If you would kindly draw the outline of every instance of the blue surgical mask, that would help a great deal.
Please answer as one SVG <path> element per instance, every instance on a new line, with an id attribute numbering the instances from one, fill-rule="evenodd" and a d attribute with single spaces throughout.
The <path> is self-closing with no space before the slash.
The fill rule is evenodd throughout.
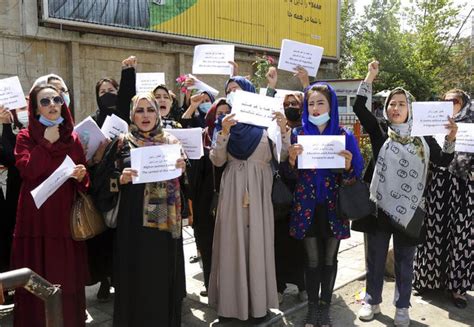
<path id="1" fill-rule="evenodd" d="M 235 92 L 231 92 L 227 94 L 226 99 L 227 104 L 231 107 L 232 107 L 234 98 L 235 98 Z"/>
<path id="2" fill-rule="evenodd" d="M 53 121 L 49 120 L 43 116 L 41 115 L 40 114 L 39 122 L 45 126 L 48 127 L 50 127 L 61 124 L 64 120 L 65 119 L 61 116 L 57 119 Z"/>
<path id="3" fill-rule="evenodd" d="M 67 107 L 69 108 L 70 104 L 70 97 L 68 93 L 61 93 L 62 96 Z"/>
<path id="4" fill-rule="evenodd" d="M 28 125 L 28 111 L 21 111 L 16 113 L 19 124 L 20 123 L 24 126 L 22 127 L 27 127 Z"/>
<path id="5" fill-rule="evenodd" d="M 210 109 L 212 105 L 210 102 L 206 102 L 199 104 L 199 106 L 198 107 L 200 111 L 206 114 L 207 114 Z"/>
<path id="6" fill-rule="evenodd" d="M 308 120 L 313 124 L 317 126 L 319 126 L 323 125 L 329 121 L 330 119 L 330 117 L 328 113 L 327 112 L 318 116 L 314 116 L 310 115 L 308 116 Z"/>

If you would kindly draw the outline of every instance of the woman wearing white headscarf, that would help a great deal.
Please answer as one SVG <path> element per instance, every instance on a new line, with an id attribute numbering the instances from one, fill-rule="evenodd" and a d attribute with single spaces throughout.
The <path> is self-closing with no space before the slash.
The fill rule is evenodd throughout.
<path id="1" fill-rule="evenodd" d="M 352 228 L 367 233 L 368 250 L 367 255 L 366 296 L 365 303 L 359 312 L 359 318 L 364 321 L 372 320 L 375 314 L 380 313 L 386 256 L 392 234 L 395 259 L 396 284 L 394 298 L 396 309 L 394 321 L 395 326 L 408 326 L 410 322 L 408 310 L 410 303 L 413 275 L 413 263 L 416 246 L 423 235 L 420 222 L 424 220 L 424 195 L 430 161 L 441 166 L 448 166 L 454 155 L 454 143 L 458 127 L 451 117 L 446 127 L 449 131 L 442 150 L 433 137 L 411 137 L 412 111 L 411 105 L 413 98 L 409 92 L 399 87 L 391 91 L 384 106 L 384 119 L 379 121 L 365 106 L 367 96 L 371 93 L 372 83 L 378 72 L 378 61 L 369 63 L 369 71 L 365 80 L 361 83 L 353 109 L 358 118 L 370 137 L 374 159 L 369 165 L 364 179 L 370 183 L 371 200 L 375 202 L 377 209 L 375 214 L 353 223 Z"/>

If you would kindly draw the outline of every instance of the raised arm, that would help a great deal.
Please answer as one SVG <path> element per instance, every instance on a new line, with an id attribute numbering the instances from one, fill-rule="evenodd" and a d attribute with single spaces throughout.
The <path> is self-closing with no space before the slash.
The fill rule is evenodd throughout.
<path id="1" fill-rule="evenodd" d="M 354 112 L 364 128 L 372 137 L 382 136 L 382 132 L 380 128 L 379 123 L 377 119 L 370 110 L 367 109 L 365 104 L 369 95 L 372 94 L 372 83 L 378 73 L 379 69 L 379 64 L 376 60 L 368 64 L 368 72 L 366 77 L 364 81 L 360 85 L 357 94 L 356 100 L 353 107 Z"/>
<path id="2" fill-rule="evenodd" d="M 118 115 L 130 125 L 130 104 L 131 100 L 136 93 L 136 75 L 137 59 L 135 56 L 131 56 L 122 62 L 122 69 L 120 82 L 120 86 L 118 91 L 117 106 Z"/>

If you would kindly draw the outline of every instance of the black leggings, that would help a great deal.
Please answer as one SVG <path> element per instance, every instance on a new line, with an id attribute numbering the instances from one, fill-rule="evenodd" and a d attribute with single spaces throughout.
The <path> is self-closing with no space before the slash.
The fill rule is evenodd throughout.
<path id="1" fill-rule="evenodd" d="M 307 259 L 307 266 L 310 268 L 316 268 L 319 266 L 325 266 L 323 265 L 331 266 L 335 265 L 337 261 L 337 255 L 339 247 L 340 242 L 341 241 L 333 237 L 328 238 L 324 239 L 315 237 L 307 237 L 304 239 L 304 243 Z"/>

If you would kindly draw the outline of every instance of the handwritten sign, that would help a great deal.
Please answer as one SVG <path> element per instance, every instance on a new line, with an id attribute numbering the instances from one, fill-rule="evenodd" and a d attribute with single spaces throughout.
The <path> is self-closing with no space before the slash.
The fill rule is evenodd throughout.
<path id="1" fill-rule="evenodd" d="M 215 98 L 219 93 L 220 92 L 216 89 L 198 79 L 194 76 L 192 74 L 188 74 L 189 77 L 194 79 L 194 85 L 193 85 L 187 88 L 190 89 L 197 89 L 203 91 L 204 91 L 211 93 Z"/>
<path id="2" fill-rule="evenodd" d="M 166 145 L 148 146 L 132 149 L 131 150 L 131 168 L 138 171 L 138 176 L 132 178 L 132 183 L 135 184 L 155 182 L 169 180 L 181 176 L 182 170 L 176 168 L 176 162 L 181 156 L 181 145 L 177 144 Z"/>
<path id="3" fill-rule="evenodd" d="M 231 75 L 232 66 L 227 62 L 234 61 L 235 45 L 208 45 L 199 45 L 194 47 L 194 53 L 192 71 L 193 74 L 206 74 L 227 75 Z"/>
<path id="4" fill-rule="evenodd" d="M 411 134 L 411 136 L 420 136 L 440 134 L 447 134 L 447 130 L 444 125 L 449 122 L 447 117 L 453 115 L 453 106 L 452 102 L 415 102 L 412 104 L 413 108 L 413 124 Z"/>
<path id="5" fill-rule="evenodd" d="M 232 109 L 232 113 L 237 115 L 234 117 L 240 122 L 258 126 L 269 127 L 272 123 L 274 112 L 283 112 L 283 106 L 281 100 L 274 98 L 240 90 L 236 90 L 235 93 Z"/>
<path id="6" fill-rule="evenodd" d="M 458 152 L 463 152 L 474 153 L 474 124 L 470 123 L 457 123 L 458 129 L 456 136 L 455 151 Z M 440 147 L 443 147 L 446 135 L 446 134 L 442 135 L 440 134 L 433 136 L 436 140 Z"/>
<path id="7" fill-rule="evenodd" d="M 299 94 L 303 95 L 303 93 L 299 91 L 290 90 L 280 89 L 276 89 L 277 93 L 275 94 L 275 98 L 277 98 L 281 100 L 283 102 L 286 95 L 290 94 L 291 95 Z M 266 95 L 267 89 L 268 88 L 260 88 L 259 94 L 262 95 Z"/>
<path id="8" fill-rule="evenodd" d="M 165 74 L 163 73 L 137 73 L 136 76 L 136 91 L 137 93 L 141 93 L 152 92 L 155 87 L 161 84 L 165 84 Z"/>
<path id="9" fill-rule="evenodd" d="M 283 39 L 282 42 L 281 51 L 278 65 L 278 69 L 295 72 L 297 66 L 303 66 L 308 72 L 308 76 L 316 76 L 323 54 L 324 48 L 287 39 Z"/>
<path id="10" fill-rule="evenodd" d="M 298 144 L 302 145 L 303 149 L 303 153 L 298 156 L 298 169 L 330 169 L 345 168 L 345 158 L 338 153 L 345 149 L 345 136 L 337 135 L 316 135 L 300 135 L 297 139 Z"/>
<path id="11" fill-rule="evenodd" d="M 69 179 L 76 165 L 70 157 L 68 155 L 62 163 L 46 180 L 33 190 L 30 192 L 32 196 L 36 206 L 39 209 L 45 201 Z"/>
<path id="12" fill-rule="evenodd" d="M 105 141 L 107 138 L 102 132 L 94 120 L 89 116 L 77 125 L 74 129 L 79 136 L 81 143 L 86 149 L 86 159 L 90 160 L 97 150 L 101 142 Z"/>
<path id="13" fill-rule="evenodd" d="M 122 119 L 114 114 L 110 115 L 112 116 L 107 116 L 105 120 L 101 129 L 102 133 L 107 137 L 111 139 L 112 139 L 119 135 L 127 132 L 128 130 L 128 126 L 127 122 Z"/>
<path id="14" fill-rule="evenodd" d="M 0 81 L 0 105 L 2 105 L 7 109 L 11 110 L 13 109 L 26 107 L 27 105 L 23 91 L 18 76 L 2 79 Z"/>
<path id="15" fill-rule="evenodd" d="M 202 128 L 190 128 L 188 129 L 165 129 L 165 131 L 173 135 L 180 141 L 184 151 L 189 159 L 200 159 L 204 154 L 202 139 Z"/>

